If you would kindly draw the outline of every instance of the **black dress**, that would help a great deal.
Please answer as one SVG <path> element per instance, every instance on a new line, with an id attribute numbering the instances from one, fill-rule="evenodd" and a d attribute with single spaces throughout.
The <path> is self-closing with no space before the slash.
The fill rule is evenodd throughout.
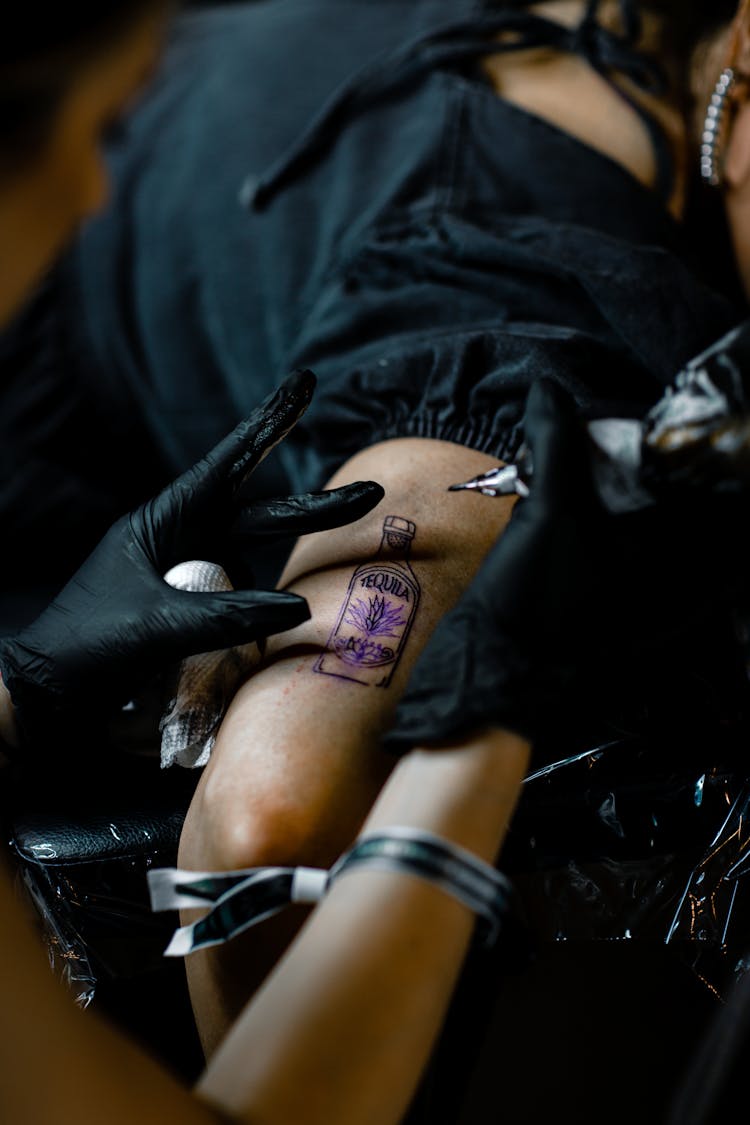
<path id="1" fill-rule="evenodd" d="M 653 68 L 632 50 L 634 4 L 625 2 L 626 31 L 619 37 L 596 25 L 596 3 L 573 32 L 511 6 L 462 0 L 275 0 L 187 13 L 178 22 L 159 77 L 110 153 L 115 197 L 104 216 L 92 223 L 0 352 L 4 381 L 0 447 L 6 450 L 0 509 L 9 547 L 3 562 L 6 584 L 25 572 L 69 567 L 110 519 L 198 458 L 293 367 L 312 367 L 320 382 L 310 413 L 256 481 L 265 492 L 320 485 L 353 452 L 388 437 L 419 436 L 455 441 L 506 459 L 517 449 L 525 394 L 540 373 L 566 384 L 586 414 L 641 413 L 687 360 L 741 318 L 732 302 L 706 284 L 685 233 L 664 208 L 671 174 L 664 139 L 651 124 L 661 173 L 657 192 L 649 192 L 618 164 L 546 122 L 500 99 L 475 68 L 493 33 L 514 28 L 517 46 L 546 42 L 584 55 L 605 75 L 614 67 L 644 85 L 657 81 Z M 41 542 L 62 544 L 53 562 Z"/>

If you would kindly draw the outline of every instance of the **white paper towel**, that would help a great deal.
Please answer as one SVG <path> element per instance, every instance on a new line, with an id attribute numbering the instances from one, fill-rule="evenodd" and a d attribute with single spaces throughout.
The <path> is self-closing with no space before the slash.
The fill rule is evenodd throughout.
<path id="1" fill-rule="evenodd" d="M 254 642 L 246 645 L 201 654 L 186 658 L 180 665 L 175 695 L 167 707 L 160 723 L 161 741 L 161 767 L 166 768 L 176 764 L 188 768 L 203 767 L 209 760 L 219 727 L 229 704 L 240 686 L 256 669 L 260 661 L 260 650 Z M 233 589 L 226 572 L 218 564 L 197 560 L 178 564 L 163 577 L 174 588 L 194 592 L 219 592 Z"/>

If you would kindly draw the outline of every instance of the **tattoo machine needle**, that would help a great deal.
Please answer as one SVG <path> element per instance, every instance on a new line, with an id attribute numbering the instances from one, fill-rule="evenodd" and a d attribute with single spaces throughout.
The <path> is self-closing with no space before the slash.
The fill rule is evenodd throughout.
<path id="1" fill-rule="evenodd" d="M 529 486 L 527 482 L 531 476 L 531 460 L 529 452 L 524 449 L 519 453 L 518 462 L 504 466 L 499 466 L 465 482 L 451 485 L 447 491 L 474 491 L 486 496 L 495 497 L 517 495 L 525 499 L 529 494 Z"/>
<path id="2" fill-rule="evenodd" d="M 750 486 L 750 321 L 746 321 L 687 364 L 666 388 L 664 394 L 643 417 L 601 417 L 586 421 L 595 489 L 606 510 L 614 514 L 637 511 L 657 504 L 667 489 L 702 489 L 704 493 L 733 492 L 745 498 Z M 471 480 L 450 486 L 449 491 L 471 491 L 491 497 L 514 495 L 528 497 L 534 471 L 529 446 L 522 444 L 512 463 L 498 467 Z"/>

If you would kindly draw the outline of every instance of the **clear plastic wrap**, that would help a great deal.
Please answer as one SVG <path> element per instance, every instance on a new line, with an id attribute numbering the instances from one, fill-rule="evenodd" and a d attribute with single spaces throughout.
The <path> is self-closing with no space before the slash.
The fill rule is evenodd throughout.
<path id="1" fill-rule="evenodd" d="M 50 967 L 54 976 L 65 985 L 76 1004 L 84 1010 L 93 1001 L 97 980 L 86 943 L 77 930 L 70 907 L 70 888 L 51 878 L 49 872 L 42 867 L 35 869 L 24 865 L 20 870 L 19 876 L 24 890 L 38 914 L 42 939 L 47 949 Z"/>
<path id="2" fill-rule="evenodd" d="M 725 995 L 734 979 L 746 971 L 750 942 L 750 776 L 743 768 L 740 746 L 727 758 L 726 734 L 700 756 L 690 752 L 681 757 L 681 748 L 634 738 L 615 741 L 554 764 L 529 777 L 504 862 L 522 896 L 535 941 L 658 942 L 669 947 L 692 968 L 703 983 L 719 996 Z"/>

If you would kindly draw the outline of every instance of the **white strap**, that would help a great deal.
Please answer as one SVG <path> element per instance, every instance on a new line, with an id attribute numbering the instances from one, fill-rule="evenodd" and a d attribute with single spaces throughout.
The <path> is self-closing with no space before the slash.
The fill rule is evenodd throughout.
<path id="1" fill-rule="evenodd" d="M 329 872 L 325 869 L 318 869 L 299 867 L 294 870 L 291 892 L 291 903 L 317 903 L 323 898 L 328 886 Z"/>
<path id="2" fill-rule="evenodd" d="M 151 908 L 155 912 L 175 910 L 196 907 L 208 908 L 230 889 L 262 869 L 254 868 L 229 872 L 208 872 L 190 871 L 173 868 L 158 868 L 147 871 L 147 878 Z M 198 891 L 195 885 L 202 883 L 212 888 L 212 893 L 208 893 L 204 890 Z"/>

